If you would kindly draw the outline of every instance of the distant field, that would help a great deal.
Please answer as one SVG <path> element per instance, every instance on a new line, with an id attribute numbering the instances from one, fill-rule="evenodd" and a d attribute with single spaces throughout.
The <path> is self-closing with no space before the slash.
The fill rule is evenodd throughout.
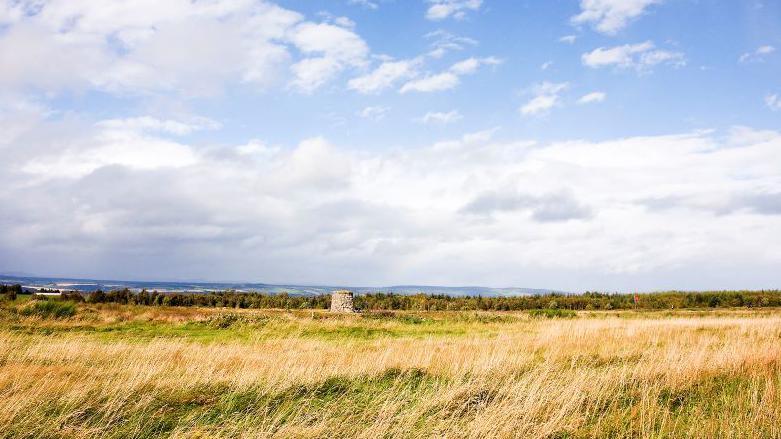
<path id="1" fill-rule="evenodd" d="M 50 306 L 21 300 L 0 303 L 0 437 L 104 438 L 147 437 L 518 437 L 541 438 L 596 437 L 762 437 L 781 438 L 781 309 L 641 312 L 589 311 L 547 319 L 546 314 L 484 312 L 378 313 L 334 316 L 321 311 L 244 310 L 59 303 Z"/>

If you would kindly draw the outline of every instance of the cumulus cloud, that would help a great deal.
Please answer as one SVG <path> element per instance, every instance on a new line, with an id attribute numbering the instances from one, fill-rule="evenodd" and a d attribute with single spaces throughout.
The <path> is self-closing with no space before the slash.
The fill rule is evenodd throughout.
<path id="1" fill-rule="evenodd" d="M 420 63 L 420 59 L 410 59 L 412 60 L 389 61 L 383 62 L 373 71 L 365 75 L 354 78 L 348 81 L 348 88 L 364 94 L 378 93 L 394 85 L 399 81 L 419 75 L 417 70 Z"/>
<path id="2" fill-rule="evenodd" d="M 486 65 L 495 66 L 501 64 L 502 60 L 494 57 L 478 58 L 471 57 L 458 62 L 452 65 L 447 71 L 436 74 L 429 74 L 421 78 L 412 80 L 404 84 L 400 89 L 400 93 L 406 93 L 411 91 L 418 92 L 433 92 L 447 90 L 454 88 L 460 83 L 460 77 L 466 75 L 474 74 L 480 67 Z"/>
<path id="3" fill-rule="evenodd" d="M 380 284 L 400 281 L 458 284 L 493 282 L 514 285 L 537 284 L 552 288 L 579 289 L 592 280 L 613 287 L 655 288 L 668 286 L 668 273 L 724 264 L 752 274 L 751 288 L 777 279 L 781 242 L 778 232 L 778 182 L 781 165 L 781 133 L 743 128 L 725 135 L 703 132 L 589 142 L 581 140 L 546 143 L 493 137 L 493 129 L 421 147 L 392 150 L 354 150 L 317 137 L 292 145 L 272 145 L 260 140 L 205 146 L 185 140 L 187 130 L 213 129 L 210 123 L 145 116 L 89 122 L 51 113 L 33 104 L 0 106 L 0 170 L 6 179 L 0 187 L 0 261 L 14 261 L 15 269 L 93 276 L 167 278 L 253 279 L 274 282 Z M 673 198 L 682 200 L 676 208 L 649 209 L 643 200 Z M 719 211 L 696 206 L 733 206 Z"/>
<path id="4" fill-rule="evenodd" d="M 577 39 L 577 35 L 567 35 L 559 38 L 559 42 L 565 43 L 568 44 L 574 44 Z"/>
<path id="5" fill-rule="evenodd" d="M 295 77 L 290 82 L 291 86 L 304 93 L 310 93 L 329 81 L 342 70 L 342 65 L 334 59 L 326 57 L 321 57 L 317 58 L 310 58 L 304 59 L 290 67 Z"/>
<path id="6" fill-rule="evenodd" d="M 24 14 L 23 4 L 19 3 L 3 2 L 0 6 L 0 25 L 12 23 L 19 20 Z"/>
<path id="7" fill-rule="evenodd" d="M 356 34 L 350 30 L 343 27 L 329 24 L 302 23 L 294 28 L 290 35 L 290 39 L 303 54 L 318 56 L 311 58 L 306 58 L 292 66 L 295 77 L 291 82 L 293 86 L 305 92 L 311 92 L 333 78 L 346 67 L 358 67 L 366 64 L 369 50 L 365 42 Z"/>
<path id="8" fill-rule="evenodd" d="M 734 210 L 747 209 L 754 213 L 766 215 L 781 215 L 781 192 L 766 192 L 764 193 L 755 193 L 736 195 L 733 200 L 730 207 Z"/>
<path id="9" fill-rule="evenodd" d="M 737 193 L 726 196 L 697 198 L 693 197 L 672 196 L 639 200 L 651 212 L 675 210 L 708 212 L 718 216 L 740 214 L 781 215 L 781 192 L 768 192 L 759 191 L 747 193 Z"/>
<path id="10" fill-rule="evenodd" d="M 440 74 L 430 75 L 406 83 L 400 88 L 400 93 L 415 92 L 433 92 L 451 89 L 457 86 L 461 82 L 456 74 L 449 72 L 445 72 Z"/>
<path id="11" fill-rule="evenodd" d="M 462 208 L 462 212 L 481 215 L 490 215 L 505 212 L 512 212 L 525 211 L 529 213 L 531 219 L 538 222 L 554 222 L 589 219 L 593 214 L 590 208 L 581 204 L 569 193 L 556 193 L 537 196 L 511 191 L 502 192 L 490 192 L 479 195 Z"/>
<path id="12" fill-rule="evenodd" d="M 360 117 L 374 121 L 378 121 L 384 119 L 390 110 L 390 107 L 378 106 L 369 106 L 362 109 L 358 114 Z"/>
<path id="13" fill-rule="evenodd" d="M 643 15 L 650 6 L 661 3 L 661 0 L 581 0 L 580 4 L 581 12 L 577 15 L 571 18 L 572 23 L 577 25 L 584 24 L 589 24 L 593 26 L 595 30 L 605 34 L 612 35 L 623 29 L 633 20 Z"/>
<path id="14" fill-rule="evenodd" d="M 221 128 L 221 124 L 211 119 L 200 117 L 193 117 L 185 121 L 167 119 L 163 120 L 148 116 L 142 116 L 123 119 L 110 119 L 99 122 L 96 126 L 118 131 L 162 132 L 177 135 L 187 135 L 193 132 L 208 129 L 212 130 Z"/>
<path id="15" fill-rule="evenodd" d="M 395 60 L 386 58 L 382 63 L 373 70 L 361 76 L 356 77 L 348 81 L 348 88 L 363 94 L 377 94 L 401 81 L 408 80 L 401 86 L 400 93 L 406 93 L 411 91 L 424 92 L 442 91 L 453 88 L 460 83 L 460 76 L 474 74 L 482 66 L 497 66 L 503 61 L 495 57 L 471 57 L 455 63 L 446 71 L 436 74 L 430 73 L 419 79 L 420 72 L 425 60 L 425 56 L 419 56 L 411 59 Z M 430 56 L 436 58 L 448 50 L 457 50 L 461 48 L 460 44 L 469 44 L 449 34 L 442 35 L 438 30 L 438 38 L 443 38 L 448 41 L 438 45 L 434 51 L 443 51 L 434 55 L 429 51 Z"/>
<path id="16" fill-rule="evenodd" d="M 601 142 L 572 141 L 545 144 L 523 141 L 494 141 L 489 130 L 419 148 L 390 151 L 360 152 L 336 146 L 321 138 L 306 139 L 296 146 L 271 146 L 259 140 L 233 146 L 202 147 L 162 137 L 186 131 L 176 124 L 146 116 L 87 124 L 41 115 L 22 130 L 0 137 L 4 158 L 0 166 L 8 184 L 1 185 L 0 253 L 17 261 L 19 268 L 90 275 L 191 277 L 244 278 L 278 282 L 359 283 L 380 284 L 402 279 L 418 282 L 537 284 L 561 288 L 581 288 L 585 271 L 605 280 L 647 273 L 650 280 L 673 269 L 695 269 L 703 264 L 730 263 L 736 269 L 778 266 L 781 256 L 777 224 L 778 191 L 774 189 L 781 166 L 781 133 L 740 129 L 726 137 L 700 132 L 666 136 L 626 138 Z M 675 197 L 680 200 L 675 208 L 649 209 L 643 200 Z M 0 122 L 19 118 L 23 109 L 5 109 Z M 750 254 L 750 266 L 739 267 L 734 254 Z M 24 114 L 35 114 L 36 107 L 27 107 Z M 769 270 L 755 282 L 771 278 Z"/>
<path id="17" fill-rule="evenodd" d="M 441 29 L 425 34 L 424 37 L 431 40 L 431 49 L 428 54 L 430 56 L 434 58 L 440 58 L 449 52 L 462 50 L 467 47 L 475 46 L 479 43 L 471 38 L 456 35 Z"/>
<path id="18" fill-rule="evenodd" d="M 123 120 L 108 120 L 96 123 L 95 128 L 90 134 L 73 139 L 73 143 L 60 150 L 47 152 L 24 164 L 21 168 L 24 172 L 35 175 L 44 180 L 61 177 L 83 177 L 101 168 L 113 166 L 119 166 L 134 170 L 147 170 L 184 168 L 197 162 L 197 155 L 188 145 L 156 136 L 162 132 L 180 135 L 188 133 L 193 129 L 192 125 L 175 121 L 162 121 L 147 116 Z"/>
<path id="19" fill-rule="evenodd" d="M 459 20 L 465 18 L 467 11 L 478 11 L 482 4 L 482 0 L 428 0 L 430 5 L 426 13 L 426 18 L 433 21 L 439 21 L 451 17 Z"/>
<path id="20" fill-rule="evenodd" d="M 244 84 L 253 88 L 267 88 L 284 80 L 286 71 L 292 64 L 293 88 L 310 91 L 332 79 L 345 68 L 364 66 L 369 49 L 362 39 L 350 29 L 351 22 L 335 17 L 330 24 L 309 22 L 299 13 L 264 2 L 231 1 L 209 2 L 167 1 L 164 5 L 146 0 L 131 3 L 115 0 L 96 2 L 80 0 L 54 0 L 42 2 L 24 0 L 16 3 L 3 12 L 5 28 L 0 38 L 0 86 L 9 89 L 29 88 L 49 93 L 70 90 L 96 89 L 122 95 L 156 92 L 171 92 L 187 95 L 206 95 L 219 92 L 229 83 Z"/>
<path id="21" fill-rule="evenodd" d="M 495 66 L 501 64 L 501 60 L 495 57 L 477 58 L 472 57 L 456 63 L 450 67 L 450 71 L 458 75 L 466 75 L 475 73 L 479 67 L 484 65 Z"/>
<path id="22" fill-rule="evenodd" d="M 752 52 L 747 52 L 743 54 L 739 57 L 739 62 L 743 63 L 750 62 L 759 62 L 764 61 L 765 56 L 771 54 L 776 50 L 774 46 L 768 45 L 762 45 Z"/>
<path id="23" fill-rule="evenodd" d="M 579 98 L 578 103 L 581 104 L 597 103 L 602 102 L 606 99 L 606 93 L 602 92 L 591 92 Z"/>
<path id="24" fill-rule="evenodd" d="M 781 98 L 776 94 L 770 94 L 765 97 L 765 102 L 767 106 L 767 107 L 773 111 L 780 111 L 781 109 Z"/>
<path id="25" fill-rule="evenodd" d="M 428 124 L 450 124 L 459 121 L 464 117 L 456 110 L 452 110 L 448 112 L 428 112 L 422 117 L 418 119 L 421 123 Z"/>
<path id="26" fill-rule="evenodd" d="M 302 23 L 294 28 L 290 35 L 291 41 L 304 53 L 322 55 L 348 64 L 359 65 L 365 62 L 368 51 L 367 45 L 361 38 L 351 31 L 342 27 L 323 23 Z"/>
<path id="27" fill-rule="evenodd" d="M 348 0 L 348 3 L 354 5 L 358 5 L 368 9 L 376 10 L 379 6 L 377 2 L 372 1 L 368 0 Z"/>
<path id="28" fill-rule="evenodd" d="M 593 68 L 609 67 L 610 66 L 623 69 L 634 69 L 638 71 L 646 71 L 656 65 L 665 64 L 675 67 L 680 67 L 685 66 L 686 62 L 684 54 L 679 52 L 657 49 L 652 41 L 635 44 L 629 44 L 607 48 L 601 47 L 582 55 L 582 63 L 587 66 Z"/>
<path id="29" fill-rule="evenodd" d="M 534 96 L 525 104 L 519 110 L 522 116 L 532 116 L 546 114 L 553 108 L 560 104 L 560 94 L 569 87 L 569 83 L 552 83 L 547 81 L 536 85 L 531 88 L 531 92 Z"/>

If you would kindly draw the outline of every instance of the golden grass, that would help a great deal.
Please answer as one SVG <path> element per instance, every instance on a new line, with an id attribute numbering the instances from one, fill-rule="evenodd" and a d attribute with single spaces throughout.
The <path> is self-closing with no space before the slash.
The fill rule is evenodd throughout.
<path id="1" fill-rule="evenodd" d="M 396 437 L 701 437 L 781 437 L 781 312 L 722 312 L 716 315 L 605 313 L 582 314 L 573 319 L 534 320 L 523 314 L 418 314 L 419 319 L 331 317 L 309 312 L 241 311 L 242 319 L 222 330 L 210 322 L 228 311 L 107 306 L 80 309 L 75 318 L 53 321 L 3 314 L 0 329 L 0 435 L 6 437 Z"/>

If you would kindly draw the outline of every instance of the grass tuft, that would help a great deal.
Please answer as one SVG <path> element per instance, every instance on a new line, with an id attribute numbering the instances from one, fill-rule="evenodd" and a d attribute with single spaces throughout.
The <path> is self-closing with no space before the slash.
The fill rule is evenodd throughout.
<path id="1" fill-rule="evenodd" d="M 37 300 L 35 301 L 31 301 L 27 304 L 19 309 L 19 313 L 24 316 L 36 316 L 45 319 L 61 319 L 71 317 L 76 314 L 76 305 L 71 302 L 54 301 L 44 300 Z"/>

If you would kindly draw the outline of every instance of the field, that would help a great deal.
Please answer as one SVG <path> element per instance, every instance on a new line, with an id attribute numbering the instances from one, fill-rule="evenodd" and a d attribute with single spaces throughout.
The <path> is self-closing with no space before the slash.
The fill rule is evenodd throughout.
<path id="1" fill-rule="evenodd" d="M 654 312 L 584 312 L 556 317 L 494 312 L 368 313 L 360 315 L 330 315 L 321 311 L 275 311 L 81 304 L 45 306 L 19 300 L 0 305 L 0 436 L 5 437 L 101 438 L 150 437 L 517 437 L 540 438 L 599 437 L 764 437 L 781 438 L 781 309 Z"/>

